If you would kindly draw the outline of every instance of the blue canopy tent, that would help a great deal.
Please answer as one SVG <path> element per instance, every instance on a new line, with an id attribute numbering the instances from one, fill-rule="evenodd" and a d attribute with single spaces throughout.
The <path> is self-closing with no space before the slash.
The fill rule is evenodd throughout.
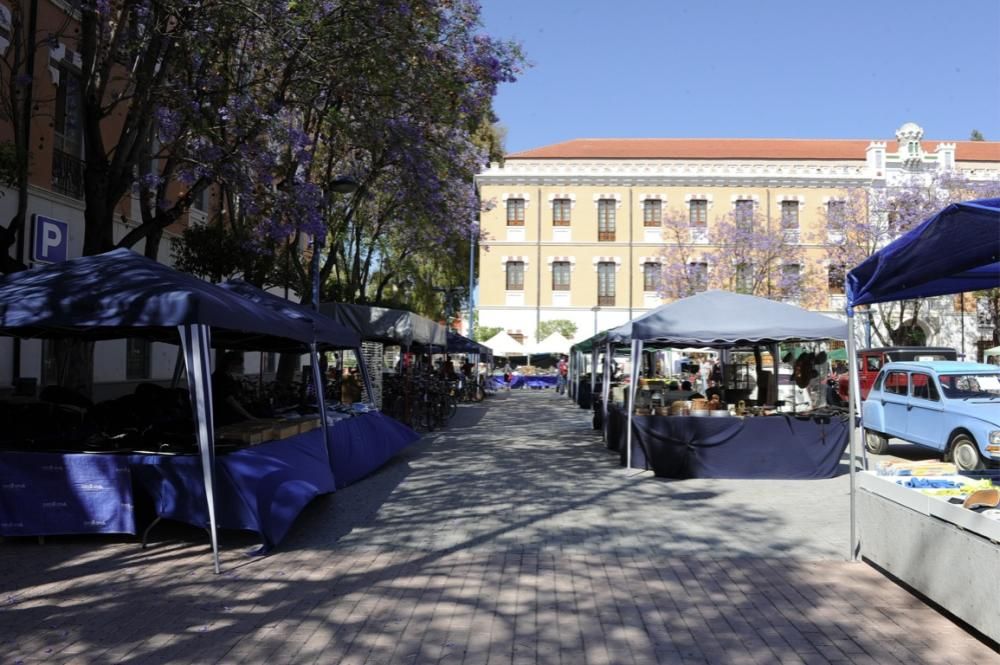
<path id="1" fill-rule="evenodd" d="M 853 424 L 856 412 L 860 417 L 860 389 L 857 371 L 857 352 L 853 328 L 855 307 L 889 301 L 945 295 L 1000 287 L 1000 197 L 951 204 L 890 244 L 870 256 L 862 263 L 848 272 L 846 279 L 847 314 L 850 328 L 847 345 L 852 397 L 849 401 L 850 417 Z M 855 470 L 854 455 L 858 434 L 857 428 L 851 427 L 851 559 L 857 554 L 855 508 Z"/>
<path id="2" fill-rule="evenodd" d="M 210 346 L 241 350 L 307 351 L 315 336 L 310 321 L 285 316 L 211 284 L 122 248 L 100 255 L 75 258 L 57 264 L 12 274 L 0 280 L 0 334 L 24 338 L 72 338 L 91 341 L 135 337 L 180 344 L 184 355 L 202 465 L 215 570 L 219 572 L 214 491 L 214 425 L 211 396 Z"/>

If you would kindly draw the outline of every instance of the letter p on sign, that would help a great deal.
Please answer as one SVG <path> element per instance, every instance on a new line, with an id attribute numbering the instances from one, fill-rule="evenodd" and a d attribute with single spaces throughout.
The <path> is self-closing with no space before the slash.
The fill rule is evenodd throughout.
<path id="1" fill-rule="evenodd" d="M 33 252 L 32 259 L 37 262 L 54 263 L 65 261 L 67 257 L 68 245 L 68 224 L 63 222 L 42 216 L 37 214 L 34 219 L 33 238 Z"/>

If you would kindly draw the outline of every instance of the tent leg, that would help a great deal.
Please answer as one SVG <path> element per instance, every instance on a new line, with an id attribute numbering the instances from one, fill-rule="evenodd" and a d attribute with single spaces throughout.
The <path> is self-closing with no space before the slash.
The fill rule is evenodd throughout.
<path id="1" fill-rule="evenodd" d="M 626 447 L 627 445 L 626 458 L 627 462 L 626 469 L 627 474 L 631 471 L 632 467 L 631 463 L 632 453 L 632 420 L 635 408 L 635 398 L 637 390 L 638 378 L 637 364 L 636 360 L 641 352 L 642 346 L 642 340 L 632 340 L 632 344 L 630 358 L 630 380 L 628 405 L 627 424 Z"/>
<path id="2" fill-rule="evenodd" d="M 607 441 L 607 435 L 608 402 L 610 395 L 611 372 L 612 350 L 612 345 L 610 341 L 605 345 L 604 374 L 604 380 L 602 384 L 602 440 Z"/>
<path id="3" fill-rule="evenodd" d="M 330 434 L 327 419 L 324 390 L 325 385 L 319 360 L 319 354 L 317 345 L 314 341 L 310 346 L 313 381 L 316 394 L 317 404 L 323 436 L 324 447 L 326 451 L 327 462 L 330 467 L 332 473 L 332 462 L 330 450 Z"/>
<path id="4" fill-rule="evenodd" d="M 209 364 L 210 328 L 204 325 L 178 326 L 185 358 L 190 395 L 190 399 L 194 413 L 203 472 L 203 477 L 209 520 L 209 532 L 213 556 L 215 573 L 219 575 L 220 571 L 214 492 L 214 422 L 212 406 L 211 375 Z"/>
<path id="5" fill-rule="evenodd" d="M 849 380 L 849 406 L 848 410 L 849 444 L 850 504 L 850 538 L 848 560 L 853 561 L 857 560 L 859 550 L 856 529 L 856 468 L 855 458 L 858 435 L 855 422 L 856 416 L 856 399 L 859 395 L 858 388 L 857 356 L 855 338 L 855 320 L 853 308 L 848 308 L 848 324 L 847 343 Z"/>

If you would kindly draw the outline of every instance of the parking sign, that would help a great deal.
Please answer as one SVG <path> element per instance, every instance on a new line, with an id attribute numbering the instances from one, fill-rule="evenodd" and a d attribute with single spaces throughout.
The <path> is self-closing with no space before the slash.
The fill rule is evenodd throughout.
<path id="1" fill-rule="evenodd" d="M 66 261 L 68 252 L 68 223 L 56 220 L 40 215 L 35 215 L 33 225 L 33 252 L 32 259 L 37 262 L 54 263 Z"/>

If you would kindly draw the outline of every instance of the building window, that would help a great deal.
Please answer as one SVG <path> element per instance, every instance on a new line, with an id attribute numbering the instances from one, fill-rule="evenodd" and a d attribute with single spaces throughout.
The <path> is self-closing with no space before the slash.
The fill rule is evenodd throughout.
<path id="1" fill-rule="evenodd" d="M 646 262 L 643 267 L 643 290 L 646 292 L 655 292 L 659 291 L 661 276 L 661 264 L 656 262 Z"/>
<path id="2" fill-rule="evenodd" d="M 59 65 L 60 78 L 56 93 L 56 104 L 54 114 L 53 160 L 52 167 L 52 185 L 54 190 L 62 194 L 76 198 L 83 198 L 84 163 L 81 158 L 83 153 L 82 110 L 82 98 L 78 73 L 64 65 Z"/>
<path id="3" fill-rule="evenodd" d="M 831 294 L 843 294 L 845 290 L 845 269 L 844 265 L 830 265 L 828 268 L 828 289 Z"/>
<path id="4" fill-rule="evenodd" d="M 908 149 L 910 157 L 915 157 L 919 156 L 920 147 L 919 143 L 915 141 L 911 141 L 908 145 Z"/>
<path id="5" fill-rule="evenodd" d="M 797 264 L 785 264 L 781 266 L 781 281 L 780 288 L 785 297 L 794 300 L 800 295 L 801 266 Z"/>
<path id="6" fill-rule="evenodd" d="M 753 290 L 753 274 L 752 265 L 748 263 L 741 263 L 736 265 L 735 270 L 735 288 L 737 293 L 746 294 L 752 294 Z"/>
<path id="7" fill-rule="evenodd" d="M 506 289 L 510 291 L 522 291 L 524 288 L 524 261 L 508 261 L 506 264 Z"/>
<path id="8" fill-rule="evenodd" d="M 569 226 L 571 219 L 571 203 L 570 199 L 553 199 L 553 218 L 552 220 L 553 226 Z"/>
<path id="9" fill-rule="evenodd" d="M 571 266 L 569 261 L 555 261 L 552 265 L 553 279 L 551 288 L 555 291 L 566 291 L 570 290 L 570 282 Z"/>
<path id="10" fill-rule="evenodd" d="M 191 207 L 195 210 L 201 212 L 206 212 L 207 208 L 206 207 L 207 194 L 208 188 L 206 187 L 200 190 L 192 199 Z"/>
<path id="11" fill-rule="evenodd" d="M 525 200 L 520 198 L 507 199 L 507 226 L 524 226 L 525 218 Z"/>
<path id="12" fill-rule="evenodd" d="M 688 275 L 689 285 L 692 293 L 702 292 L 707 290 L 708 282 L 708 264 L 704 262 L 694 262 L 688 264 Z"/>
<path id="13" fill-rule="evenodd" d="M 643 205 L 643 222 L 645 227 L 660 227 L 662 224 L 663 213 L 662 212 L 662 201 L 658 199 L 646 199 Z"/>
<path id="14" fill-rule="evenodd" d="M 616 263 L 612 262 L 598 262 L 598 305 L 604 305 L 613 306 L 615 303 L 616 281 L 615 283 L 616 269 Z"/>
<path id="15" fill-rule="evenodd" d="M 150 340 L 134 338 L 128 338 L 126 349 L 126 380 L 144 380 L 150 378 L 150 355 L 151 345 Z"/>
<path id="16" fill-rule="evenodd" d="M 781 224 L 783 230 L 799 230 L 799 201 L 781 201 Z"/>
<path id="17" fill-rule="evenodd" d="M 846 211 L 847 207 L 845 201 L 829 201 L 827 204 L 827 228 L 829 233 L 842 233 L 845 227 L 846 219 Z"/>
<path id="18" fill-rule="evenodd" d="M 264 374 L 272 374 L 277 371 L 278 361 L 278 354 L 274 352 L 269 352 L 264 355 Z"/>
<path id="19" fill-rule="evenodd" d="M 615 241 L 616 219 L 616 201 L 613 199 L 600 199 L 598 202 L 598 213 L 599 241 Z"/>
<path id="20" fill-rule="evenodd" d="M 752 230 L 754 210 L 754 202 L 751 200 L 738 200 L 735 202 L 734 217 L 737 228 L 741 230 Z"/>
<path id="21" fill-rule="evenodd" d="M 703 228 L 707 227 L 707 219 L 708 201 L 705 199 L 692 199 L 689 203 L 689 214 L 690 226 L 694 227 Z"/>

